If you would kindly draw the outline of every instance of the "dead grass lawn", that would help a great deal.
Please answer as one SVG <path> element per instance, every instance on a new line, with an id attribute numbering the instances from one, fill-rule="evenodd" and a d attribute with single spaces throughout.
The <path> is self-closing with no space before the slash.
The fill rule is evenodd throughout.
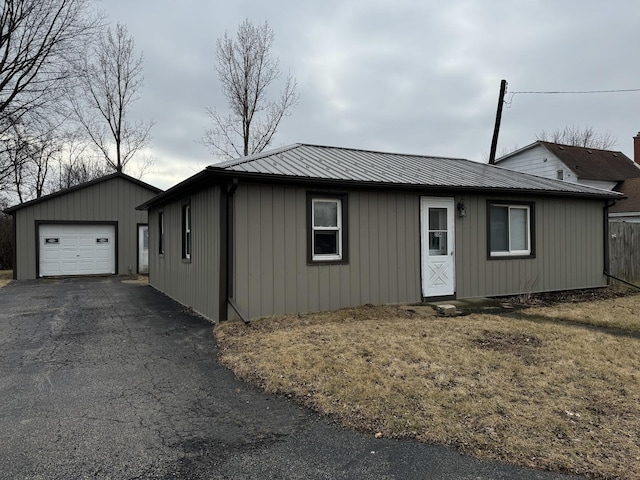
<path id="1" fill-rule="evenodd" d="M 303 316 L 283 316 L 255 321 L 248 327 L 238 322 L 224 323 L 215 328 L 223 362 L 241 378 L 257 383 L 267 391 L 290 394 L 309 407 L 332 416 L 346 426 L 393 438 L 412 438 L 424 442 L 452 445 L 467 453 L 521 465 L 603 478 L 640 478 L 640 336 L 640 295 L 617 299 L 523 310 L 506 316 L 478 314 L 451 318 L 436 317 L 430 308 L 364 307 Z M 609 327 L 594 328 L 583 323 Z"/>
<path id="2" fill-rule="evenodd" d="M 0 288 L 4 287 L 5 286 L 12 281 L 13 277 L 13 271 L 11 270 L 0 270 Z"/>

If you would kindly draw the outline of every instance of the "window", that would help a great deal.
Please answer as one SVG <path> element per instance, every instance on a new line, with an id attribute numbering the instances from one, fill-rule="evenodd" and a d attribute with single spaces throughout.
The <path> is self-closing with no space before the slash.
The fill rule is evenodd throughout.
<path id="1" fill-rule="evenodd" d="M 562 169 L 558 169 L 560 170 L 557 170 L 557 179 L 560 180 L 564 180 L 564 171 Z"/>
<path id="2" fill-rule="evenodd" d="M 499 204 L 489 202 L 488 207 L 488 235 L 489 257 L 534 257 L 534 250 L 532 244 L 533 204 Z"/>
<path id="3" fill-rule="evenodd" d="M 447 255 L 448 250 L 447 243 L 448 226 L 447 225 L 447 208 L 429 208 L 428 215 L 429 256 L 438 256 Z"/>
<path id="4" fill-rule="evenodd" d="M 328 262 L 339 263 L 346 263 L 347 259 L 346 242 L 346 226 L 347 198 L 346 194 L 308 194 L 308 263 Z"/>
<path id="5" fill-rule="evenodd" d="M 165 254 L 164 253 L 164 214 L 161 210 L 158 214 L 158 233 L 159 231 L 158 240 L 158 253 L 161 255 Z"/>
<path id="6" fill-rule="evenodd" d="M 182 208 L 182 232 L 183 230 L 182 239 L 182 258 L 188 261 L 191 257 L 191 213 L 190 204 L 185 204 Z"/>

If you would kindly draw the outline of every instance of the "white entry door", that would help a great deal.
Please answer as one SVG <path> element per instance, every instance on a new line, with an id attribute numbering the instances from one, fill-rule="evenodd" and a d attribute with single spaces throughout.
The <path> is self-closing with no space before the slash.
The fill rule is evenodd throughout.
<path id="1" fill-rule="evenodd" d="M 420 213 L 421 217 L 421 260 L 422 282 L 422 293 L 424 297 L 431 297 L 453 295 L 455 291 L 455 273 L 454 248 L 455 244 L 454 219 L 454 199 L 441 197 L 422 197 Z"/>
<path id="2" fill-rule="evenodd" d="M 149 259 L 149 246 L 148 225 L 138 225 L 138 273 L 148 273 Z"/>

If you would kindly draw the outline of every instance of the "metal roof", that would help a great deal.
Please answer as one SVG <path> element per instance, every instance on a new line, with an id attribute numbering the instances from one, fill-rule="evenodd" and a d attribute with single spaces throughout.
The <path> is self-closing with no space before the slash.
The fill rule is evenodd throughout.
<path id="1" fill-rule="evenodd" d="M 583 196 L 617 197 L 618 194 L 596 188 L 525 174 L 500 167 L 456 158 L 448 158 L 408 154 L 387 153 L 346 148 L 301 144 L 295 144 L 286 147 L 239 159 L 211 165 L 206 170 L 229 173 L 235 172 L 252 176 L 354 182 L 358 183 L 437 187 L 470 190 L 499 190 L 565 194 Z"/>

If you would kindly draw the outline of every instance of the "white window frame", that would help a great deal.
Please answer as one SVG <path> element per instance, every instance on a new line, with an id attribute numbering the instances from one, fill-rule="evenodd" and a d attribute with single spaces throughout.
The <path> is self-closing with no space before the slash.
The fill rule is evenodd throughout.
<path id="1" fill-rule="evenodd" d="M 187 260 L 191 259 L 192 242 L 191 227 L 191 209 L 190 204 L 185 204 L 183 207 L 183 213 L 184 217 L 183 221 L 184 225 L 183 238 L 183 258 Z"/>
<path id="2" fill-rule="evenodd" d="M 164 211 L 158 211 L 159 219 L 158 225 L 159 227 L 159 235 L 158 240 L 159 238 L 158 251 L 159 255 L 164 255 L 165 251 L 165 247 L 164 216 Z"/>
<path id="3" fill-rule="evenodd" d="M 337 261 L 342 260 L 343 256 L 342 247 L 343 230 L 342 225 L 342 200 L 335 198 L 328 198 L 314 197 L 312 200 L 311 211 L 312 219 L 311 217 L 312 257 L 312 261 Z M 337 208 L 337 226 L 333 227 L 325 227 L 315 226 L 315 204 L 320 202 L 327 203 L 335 203 Z M 315 233 L 318 231 L 338 231 L 337 246 L 337 254 L 315 254 Z"/>
<path id="4" fill-rule="evenodd" d="M 505 204 L 491 203 L 489 208 L 497 207 L 498 208 L 507 208 L 508 212 L 507 217 L 507 225 L 508 251 L 491 251 L 491 238 L 489 238 L 489 249 L 491 257 L 532 256 L 531 229 L 531 205 L 515 204 Z M 526 227 L 526 236 L 528 249 L 522 250 L 518 250 L 512 249 L 511 229 L 510 226 L 512 210 L 526 210 L 526 219 L 525 223 Z M 490 222 L 490 212 L 489 215 L 489 223 L 488 227 L 490 232 L 491 227 Z"/>

